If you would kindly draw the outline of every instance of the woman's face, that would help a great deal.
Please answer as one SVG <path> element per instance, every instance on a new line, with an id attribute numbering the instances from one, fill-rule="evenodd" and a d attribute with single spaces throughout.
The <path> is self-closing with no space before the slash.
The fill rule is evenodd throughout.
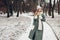
<path id="1" fill-rule="evenodd" d="M 40 8 L 36 11 L 41 12 L 42 12 L 42 9 Z"/>

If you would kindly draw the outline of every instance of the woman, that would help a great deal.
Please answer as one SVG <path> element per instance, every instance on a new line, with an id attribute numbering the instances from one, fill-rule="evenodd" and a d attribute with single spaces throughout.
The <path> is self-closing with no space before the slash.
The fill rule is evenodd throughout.
<path id="1" fill-rule="evenodd" d="M 40 15 L 42 11 L 42 7 L 38 6 L 37 5 L 37 9 L 34 15 L 34 18 L 38 18 L 36 17 Z"/>

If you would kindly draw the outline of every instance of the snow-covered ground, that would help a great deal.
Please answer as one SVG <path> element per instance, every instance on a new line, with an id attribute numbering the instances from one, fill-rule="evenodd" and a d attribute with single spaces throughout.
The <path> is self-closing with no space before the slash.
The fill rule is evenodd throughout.
<path id="1" fill-rule="evenodd" d="M 23 13 L 23 14 L 20 14 L 20 16 L 19 17 L 16 17 L 16 13 L 14 14 L 14 16 L 8 18 L 6 17 L 6 14 L 0 14 L 0 40 L 31 40 L 31 39 L 29 39 L 29 37 L 28 37 L 30 32 L 34 28 L 34 25 L 32 25 L 33 24 L 33 18 L 35 18 L 32 16 L 33 15 L 30 11 L 29 13 Z M 43 22 L 43 25 L 44 27 L 43 27 L 43 40 L 57 40 L 54 33 L 53 33 L 52 28 L 54 29 L 54 31 L 60 40 L 60 19 L 59 18 L 60 18 L 60 16 L 55 16 L 55 18 L 53 18 L 53 19 L 50 17 L 49 16 L 46 16 L 46 20 L 51 25 L 51 27 L 46 22 Z M 53 27 L 51 28 L 51 27 Z M 56 14 L 55 14 L 56 15 Z M 59 26 L 58 25 L 59 25 Z"/>
<path id="2" fill-rule="evenodd" d="M 54 33 L 49 25 L 45 22 L 43 22 L 43 39 L 41 40 L 57 40 L 57 39 Z"/>
<path id="3" fill-rule="evenodd" d="M 54 13 L 55 17 L 54 15 L 54 18 L 52 18 L 48 16 L 46 16 L 46 21 L 51 27 L 55 33 L 58 39 L 60 40 L 60 15 L 57 14 L 59 13 Z"/>
<path id="4" fill-rule="evenodd" d="M 29 34 L 30 30 L 34 28 L 32 24 L 33 24 L 33 17 L 32 17 L 27 14 L 20 14 L 19 18 L 18 16 L 17 18 L 15 13 L 14 16 L 13 16 L 9 18 L 6 17 L 6 14 L 0 14 L 0 40 L 30 40 L 28 36 L 29 36 Z"/>

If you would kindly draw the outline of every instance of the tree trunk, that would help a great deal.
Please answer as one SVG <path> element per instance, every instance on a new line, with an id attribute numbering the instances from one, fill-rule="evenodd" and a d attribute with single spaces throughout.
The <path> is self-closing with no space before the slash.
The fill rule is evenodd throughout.
<path id="1" fill-rule="evenodd" d="M 58 2 L 58 13 L 60 16 L 60 0 Z"/>
<path id="2" fill-rule="evenodd" d="M 52 18 L 54 18 L 54 12 L 55 4 L 55 0 L 54 1 L 54 3 L 52 7 Z"/>
<path id="3" fill-rule="evenodd" d="M 52 8 L 51 0 L 50 0 L 49 7 L 49 16 L 51 16 L 51 6 Z"/>

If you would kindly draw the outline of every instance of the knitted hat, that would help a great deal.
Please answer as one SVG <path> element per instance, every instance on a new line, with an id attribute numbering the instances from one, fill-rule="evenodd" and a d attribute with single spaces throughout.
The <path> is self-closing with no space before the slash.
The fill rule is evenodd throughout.
<path id="1" fill-rule="evenodd" d="M 41 9 L 41 8 L 38 4 L 37 9 Z"/>

